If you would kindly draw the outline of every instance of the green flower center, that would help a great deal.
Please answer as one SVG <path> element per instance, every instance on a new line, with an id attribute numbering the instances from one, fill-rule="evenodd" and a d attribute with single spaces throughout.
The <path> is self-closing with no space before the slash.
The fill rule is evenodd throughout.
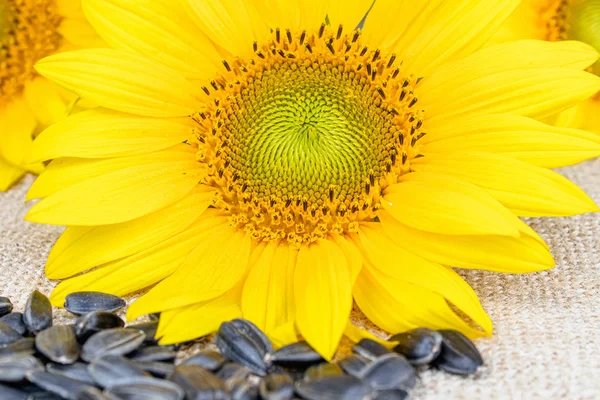
<path id="1" fill-rule="evenodd" d="M 238 59 L 224 63 L 227 72 L 203 88 L 207 95 L 206 108 L 195 115 L 198 158 L 209 169 L 209 177 L 202 183 L 218 188 L 220 195 L 215 206 L 231 214 L 231 225 L 250 232 L 254 238 L 264 240 L 286 239 L 293 244 L 309 243 L 329 234 L 356 231 L 359 221 L 376 219 L 382 189 L 410 170 L 410 160 L 419 156 L 419 140 L 422 136 L 423 111 L 418 109 L 415 93 L 417 78 L 402 76 L 394 55 L 383 56 L 379 50 L 363 47 L 359 31 L 344 34 L 342 26 L 335 30 L 323 26 L 312 33 L 287 31 L 283 36 L 278 28 L 270 42 L 254 46 L 255 56 L 249 60 Z"/>

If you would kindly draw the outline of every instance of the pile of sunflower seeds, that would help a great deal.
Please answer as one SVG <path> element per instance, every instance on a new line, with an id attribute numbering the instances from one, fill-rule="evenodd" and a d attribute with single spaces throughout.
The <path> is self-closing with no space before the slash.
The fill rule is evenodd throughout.
<path id="1" fill-rule="evenodd" d="M 437 331 L 421 328 L 393 336 L 389 339 L 398 343 L 392 351 L 372 340 L 364 339 L 353 347 L 353 354 L 335 363 L 328 363 L 304 341 L 275 350 L 266 335 L 248 320 L 236 319 L 222 324 L 215 336 L 215 343 L 220 351 L 205 350 L 177 363 L 177 346 L 159 346 L 154 338 L 158 323 L 154 315 L 151 321 L 127 325 L 115 312 L 126 305 L 120 297 L 94 292 L 73 293 L 66 298 L 65 309 L 79 316 L 72 325 L 52 325 L 52 306 L 47 297 L 35 290 L 30 296 L 22 313 L 14 312 L 10 299 L 0 296 L 0 400 L 52 399 L 91 400 L 141 399 L 150 400 L 266 399 L 271 400 L 303 399 L 314 400 L 354 399 L 379 400 L 407 399 L 416 383 L 418 372 L 431 366 L 454 374 L 467 375 L 474 373 L 484 362 L 475 346 L 461 333 L 449 330 Z"/>

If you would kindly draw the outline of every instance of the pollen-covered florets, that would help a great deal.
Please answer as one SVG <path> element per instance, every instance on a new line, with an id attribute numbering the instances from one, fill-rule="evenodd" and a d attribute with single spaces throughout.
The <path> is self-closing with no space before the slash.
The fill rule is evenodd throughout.
<path id="1" fill-rule="evenodd" d="M 206 164 L 210 172 L 204 183 L 220 189 L 220 196 L 215 205 L 230 213 L 231 224 L 252 234 L 255 239 L 270 240 L 285 239 L 294 244 L 310 243 L 329 234 L 357 231 L 359 221 L 371 221 L 377 216 L 382 190 L 410 170 L 410 161 L 419 155 L 419 139 L 423 137 L 423 110 L 418 109 L 418 100 L 415 91 L 419 78 L 402 76 L 400 63 L 394 55 L 386 55 L 362 45 L 360 31 L 344 33 L 343 27 L 332 29 L 324 25 L 312 33 L 275 29 L 271 42 L 254 45 L 254 55 L 250 60 L 240 59 L 224 61 L 225 72 L 203 89 L 206 94 L 206 108 L 194 115 L 199 162 Z"/>

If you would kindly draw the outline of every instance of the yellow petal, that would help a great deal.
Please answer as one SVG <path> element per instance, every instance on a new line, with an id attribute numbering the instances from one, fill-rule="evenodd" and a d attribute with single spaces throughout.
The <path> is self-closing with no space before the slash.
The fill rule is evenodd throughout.
<path id="1" fill-rule="evenodd" d="M 248 268 L 251 245 L 250 237 L 243 232 L 234 230 L 227 225 L 218 228 L 209 235 L 203 235 L 203 242 L 187 256 L 177 271 L 157 285 L 130 307 L 128 311 L 128 318 L 135 318 L 142 315 L 186 306 L 218 297 L 231 289 L 245 274 Z"/>
<path id="2" fill-rule="evenodd" d="M 133 51 L 159 62 L 179 72 L 185 77 L 193 79 L 212 79 L 222 65 L 222 58 L 208 38 L 197 28 L 184 9 L 177 1 L 164 0 L 142 1 L 120 0 L 85 0 L 83 6 L 86 16 L 102 38 L 114 48 Z"/>
<path id="3" fill-rule="evenodd" d="M 37 120 L 32 111 L 23 99 L 17 98 L 0 107 L 0 126 L 2 130 L 0 141 L 0 155 L 5 161 L 14 166 L 22 166 L 25 158 L 31 148 L 33 132 L 37 125 Z"/>
<path id="4" fill-rule="evenodd" d="M 361 228 L 356 238 L 369 261 L 371 269 L 375 269 L 386 276 L 422 287 L 436 293 L 452 303 L 486 331 L 491 333 L 492 325 L 491 320 L 482 307 L 473 289 L 455 272 L 450 268 L 427 260 L 395 244 L 382 229 L 380 224 L 364 224 Z"/>
<path id="5" fill-rule="evenodd" d="M 143 117 L 100 108 L 96 108 L 75 114 L 43 131 L 35 140 L 29 161 L 42 161 L 55 158 L 64 157 L 94 158 L 115 157 L 121 157 L 147 153 L 167 148 L 183 142 L 191 136 L 192 127 L 186 120 L 174 119 L 160 119 Z"/>
<path id="6" fill-rule="evenodd" d="M 269 334 L 282 325 L 294 320 L 294 312 L 293 305 L 294 301 L 293 284 L 294 270 L 298 251 L 289 247 L 287 242 L 272 241 L 266 247 L 258 261 L 251 269 L 245 281 L 241 301 L 241 305 L 244 318 L 251 321 L 267 334 Z"/>
<path id="7" fill-rule="evenodd" d="M 0 155 L 0 192 L 6 191 L 24 175 L 26 171 L 22 168 L 14 166 L 6 161 Z"/>
<path id="8" fill-rule="evenodd" d="M 429 84 L 426 78 L 418 91 L 419 103 L 431 119 L 470 114 L 478 114 L 511 113 L 540 119 L 564 110 L 590 97 L 600 90 L 600 77 L 571 68 L 550 68 L 546 67 L 513 69 L 510 58 L 505 60 L 505 70 L 497 71 L 486 68 L 490 63 L 478 52 L 445 69 L 440 69 L 437 77 L 431 78 Z M 464 72 L 457 77 L 454 72 L 458 67 Z"/>
<path id="9" fill-rule="evenodd" d="M 450 153 L 444 154 L 438 153 L 416 160 L 412 166 L 415 171 L 420 171 L 451 175 L 484 189 L 516 215 L 533 217 L 540 216 L 569 216 L 589 212 L 598 211 L 596 204 L 577 186 L 564 177 L 552 171 L 498 155 L 483 153 Z"/>
<path id="10" fill-rule="evenodd" d="M 62 307 L 65 298 L 69 293 L 87 290 L 104 292 L 122 296 L 155 284 L 173 273 L 182 263 L 186 256 L 201 244 L 205 236 L 212 233 L 216 227 L 226 224 L 227 220 L 222 214 L 213 209 L 207 211 L 203 217 L 192 226 L 178 234 L 154 246 L 133 255 L 111 262 L 84 274 L 63 281 L 52 291 L 51 300 L 54 305 Z"/>
<path id="11" fill-rule="evenodd" d="M 348 240 L 343 236 L 339 235 L 331 235 L 331 239 L 343 252 L 346 258 L 347 263 L 350 274 L 350 280 L 352 285 L 353 285 L 362 267 L 363 263 L 363 259 L 362 255 L 360 251 L 352 241 Z"/>
<path id="12" fill-rule="evenodd" d="M 200 97 L 200 87 L 191 83 L 174 70 L 141 56 L 129 52 L 112 49 L 88 49 L 60 53 L 43 59 L 36 64 L 36 69 L 39 73 L 80 96 L 93 101 L 101 106 L 124 112 L 155 117 L 180 117 L 189 115 L 201 108 Z"/>
<path id="13" fill-rule="evenodd" d="M 274 28 L 298 30 L 299 28 L 304 29 L 318 29 L 321 24 L 325 23 L 329 0 L 315 2 L 309 5 L 303 0 L 256 0 L 252 2 L 255 6 L 257 11 L 269 26 Z"/>
<path id="14" fill-rule="evenodd" d="M 519 237 L 493 236 L 479 236 L 443 235 L 431 233 L 411 228 L 399 222 L 387 212 L 383 211 L 379 216 L 383 228 L 398 245 L 408 248 L 426 259 L 445 265 L 451 265 L 455 267 L 473 269 L 480 269 L 500 272 L 515 273 L 535 272 L 549 269 L 556 265 L 547 247 L 536 238 L 529 235 L 523 234 Z"/>
<path id="15" fill-rule="evenodd" d="M 487 193 L 473 185 L 457 179 L 449 178 L 432 173 L 417 172 L 403 175 L 398 183 L 385 188 L 382 204 L 383 208 L 402 223 L 417 229 L 435 233 L 454 235 L 495 235 L 518 236 L 515 218 L 508 210 Z"/>
<path id="16" fill-rule="evenodd" d="M 44 78 L 39 77 L 27 82 L 23 92 L 24 98 L 31 110 L 33 110 L 38 120 L 42 126 L 48 126 L 66 117 L 67 113 L 67 104 L 65 100 L 61 98 L 56 88 L 56 85 Z"/>
<path id="17" fill-rule="evenodd" d="M 417 76 L 428 76 L 440 66 L 447 62 L 462 58 L 470 54 L 482 46 L 495 32 L 503 23 L 519 3 L 519 0 L 504 0 L 489 2 L 477 0 L 441 1 L 423 25 L 420 24 L 421 30 L 419 34 L 411 38 L 410 42 L 401 39 L 394 47 L 403 57 L 403 68 L 410 74 Z M 374 8 L 381 7 L 385 9 L 386 4 L 377 1 Z M 401 28 L 392 28 L 392 32 Z M 412 5 L 413 2 L 405 2 Z"/>
<path id="18" fill-rule="evenodd" d="M 197 185 L 202 173 L 195 161 L 178 161 L 153 162 L 121 169 L 74 184 L 51 195 L 33 206 L 26 216 L 26 220 L 34 222 L 62 225 L 102 225 L 129 221 L 143 216 L 169 205 L 185 196 Z"/>
<path id="19" fill-rule="evenodd" d="M 212 189 L 203 185 L 172 205 L 143 217 L 123 223 L 91 227 L 69 226 L 54 246 L 48 257 L 45 270 L 46 276 L 50 279 L 63 279 L 107 262 L 119 259 L 147 249 L 170 238 L 176 234 L 188 228 L 206 209 L 212 202 L 214 195 Z"/>
<path id="20" fill-rule="evenodd" d="M 225 2 L 220 0 L 182 0 L 196 19 L 197 24 L 210 39 L 231 54 L 242 57 L 251 55 L 253 51 L 251 44 L 255 41 L 261 42 L 268 38 L 270 31 L 264 20 L 260 15 L 253 1 L 247 0 L 230 0 Z"/>
<path id="21" fill-rule="evenodd" d="M 352 341 L 356 343 L 363 339 L 369 339 L 374 341 L 388 348 L 391 348 L 397 345 L 397 342 L 390 342 L 379 338 L 374 335 L 370 332 L 357 326 L 356 326 L 349 321 L 347 326 L 343 334 Z"/>
<path id="22" fill-rule="evenodd" d="M 160 163 L 176 163 L 182 161 L 187 161 L 191 163 L 195 161 L 195 147 L 182 145 L 157 152 L 135 156 L 118 158 L 98 159 L 60 158 L 51 162 L 40 177 L 35 181 L 27 194 L 26 200 L 47 197 L 63 189 L 96 177 L 138 166 Z M 197 161 L 195 165 L 199 169 Z"/>
<path id="23" fill-rule="evenodd" d="M 159 344 L 165 345 L 185 342 L 194 339 L 204 336 L 217 330 L 221 323 L 230 320 L 241 317 L 241 310 L 239 305 L 240 299 L 240 284 L 238 286 L 225 294 L 214 299 L 188 306 L 165 311 L 161 314 L 157 336 L 161 337 Z"/>
<path id="24" fill-rule="evenodd" d="M 314 244 L 300 249 L 297 262 L 294 279 L 294 289 L 296 309 L 296 318 L 298 331 L 313 348 L 328 361 L 333 357 L 348 321 L 352 303 L 350 274 L 344 253 L 338 246 L 328 240 L 322 240 Z"/>
<path id="25" fill-rule="evenodd" d="M 342 25 L 346 28 L 352 30 L 358 27 L 359 24 L 374 4 L 374 0 L 357 0 L 350 2 L 343 0 L 329 0 L 329 3 L 327 7 L 327 14 L 332 25 L 335 26 Z"/>
<path id="26" fill-rule="evenodd" d="M 489 115 L 479 115 L 432 121 L 428 121 L 427 128 L 428 134 L 421 139 L 422 145 L 421 150 L 423 154 L 440 154 L 464 152 L 479 152 L 496 153 L 541 167 L 552 168 L 571 165 L 590 158 L 600 156 L 600 136 L 595 134 L 575 129 L 559 128 L 541 123 L 529 118 L 507 114 L 493 114 Z"/>
<path id="27" fill-rule="evenodd" d="M 393 334 L 419 327 L 426 327 L 432 329 L 457 329 L 471 338 L 491 335 L 491 325 L 489 331 L 485 332 L 474 328 L 453 312 L 449 305 L 443 297 L 422 287 L 386 276 L 368 266 L 361 271 L 353 291 L 354 297 L 359 307 L 369 319 L 381 328 Z"/>

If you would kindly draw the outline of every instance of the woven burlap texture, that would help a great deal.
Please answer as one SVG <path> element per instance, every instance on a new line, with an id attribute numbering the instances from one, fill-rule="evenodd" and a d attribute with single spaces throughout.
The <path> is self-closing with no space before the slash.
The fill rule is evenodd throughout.
<path id="1" fill-rule="evenodd" d="M 459 271 L 478 294 L 495 324 L 494 337 L 476 342 L 487 364 L 473 377 L 463 378 L 436 371 L 423 372 L 412 399 L 600 399 L 600 213 L 569 218 L 535 219 L 527 222 L 547 241 L 557 261 L 557 267 L 551 271 L 525 275 L 507 275 L 481 271 Z M 36 288 L 48 295 L 54 285 L 43 277 L 44 261 L 52 245 L 63 229 L 57 227 L 31 224 L 22 221 L 28 207 L 23 202 L 24 195 L 33 179 L 29 176 L 8 194 L 0 194 L 0 295 L 7 296 L 13 300 L 16 310 L 21 310 L 30 292 Z M 560 171 L 584 189 L 596 202 L 600 204 L 600 159 L 564 169 Z M 55 313 L 60 321 L 70 318 L 63 309 Z M 355 313 L 352 318 L 358 323 L 368 326 L 364 318 Z"/>

